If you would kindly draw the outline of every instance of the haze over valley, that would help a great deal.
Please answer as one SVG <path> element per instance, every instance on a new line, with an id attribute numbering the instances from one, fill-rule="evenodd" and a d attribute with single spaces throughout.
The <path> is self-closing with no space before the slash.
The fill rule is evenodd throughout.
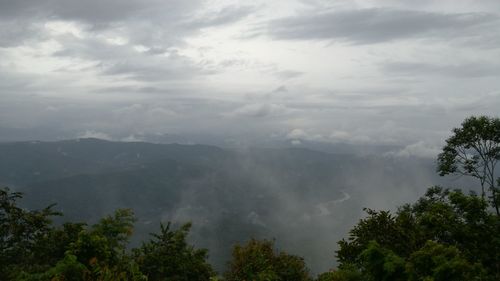
<path id="1" fill-rule="evenodd" d="M 382 209 L 411 202 L 423 194 L 428 187 L 441 183 L 449 186 L 464 185 L 463 181 L 444 180 L 436 174 L 435 159 L 400 156 L 386 153 L 366 155 L 321 152 L 303 148 L 255 148 L 237 151 L 204 145 L 159 144 L 132 142 L 112 142 L 95 139 L 78 139 L 56 142 L 21 142 L 0 144 L 0 158 L 4 160 L 0 169 L 0 182 L 26 194 L 22 205 L 31 208 L 42 208 L 56 202 L 55 209 L 63 212 L 64 216 L 59 221 L 82 221 L 93 222 L 119 208 L 131 208 L 137 217 L 136 230 L 133 240 L 136 244 L 147 238 L 149 233 L 156 231 L 161 222 L 181 223 L 191 221 L 194 226 L 190 239 L 196 246 L 209 248 L 211 261 L 221 271 L 225 268 L 232 245 L 246 241 L 251 237 L 276 239 L 280 247 L 304 257 L 315 273 L 325 271 L 334 264 L 334 252 L 337 248 L 336 242 L 347 234 L 348 229 L 364 216 L 363 208 Z"/>

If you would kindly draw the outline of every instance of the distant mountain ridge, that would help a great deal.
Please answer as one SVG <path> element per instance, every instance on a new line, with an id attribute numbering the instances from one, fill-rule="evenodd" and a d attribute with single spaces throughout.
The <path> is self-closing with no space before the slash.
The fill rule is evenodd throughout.
<path id="1" fill-rule="evenodd" d="M 186 160 L 207 159 L 215 154 L 223 154 L 222 149 L 216 147 L 203 145 L 155 144 L 139 142 L 114 142 L 97 139 L 77 139 L 53 142 L 42 142 L 38 141 L 22 142 L 0 143 L 0 154 L 3 160 L 0 164 L 0 178 L 4 184 L 24 184 L 80 174 L 95 173 L 105 170 L 116 170 L 136 168 L 145 163 L 163 159 Z"/>

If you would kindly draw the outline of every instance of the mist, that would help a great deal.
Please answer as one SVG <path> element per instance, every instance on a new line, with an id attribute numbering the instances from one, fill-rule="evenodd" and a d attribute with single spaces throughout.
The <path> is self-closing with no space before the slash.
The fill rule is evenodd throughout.
<path id="1" fill-rule="evenodd" d="M 137 219 L 131 245 L 138 245 L 159 229 L 160 223 L 172 222 L 175 226 L 191 221 L 194 226 L 189 238 L 195 246 L 209 249 L 209 259 L 219 272 L 224 271 L 234 245 L 244 243 L 252 238 L 276 240 L 276 244 L 280 249 L 303 257 L 314 274 L 336 267 L 335 251 L 338 247 L 336 242 L 348 236 L 348 230 L 365 216 L 363 208 L 394 211 L 404 204 L 413 202 L 431 186 L 440 185 L 452 188 L 477 188 L 477 184 L 463 179 L 439 177 L 436 173 L 435 159 L 383 152 L 388 148 L 382 148 L 378 154 L 327 152 L 301 148 L 291 145 L 287 148 L 252 148 L 235 150 L 213 146 L 186 144 L 155 144 L 140 142 L 113 142 L 95 139 L 79 139 L 57 142 L 17 142 L 0 144 L 0 154 L 6 161 L 0 174 L 3 184 L 25 193 L 24 205 L 29 208 L 40 208 L 56 203 L 55 208 L 65 214 L 57 222 L 76 221 L 93 222 L 119 208 L 131 208 Z M 43 168 L 36 163 L 46 163 Z"/>

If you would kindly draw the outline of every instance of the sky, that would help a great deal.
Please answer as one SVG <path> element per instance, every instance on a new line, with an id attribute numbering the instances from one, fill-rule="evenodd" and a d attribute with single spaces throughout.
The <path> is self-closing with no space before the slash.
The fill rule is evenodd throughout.
<path id="1" fill-rule="evenodd" d="M 341 143 L 360 145 L 395 145 L 402 148 L 399 154 L 434 155 L 452 129 L 468 116 L 481 114 L 498 116 L 500 109 L 500 0 L 432 0 L 410 1 L 382 0 L 257 0 L 253 1 L 207 0 L 0 0 L 0 140 L 49 139 L 88 137 L 127 141 L 144 140 L 149 135 L 187 136 L 198 142 L 211 138 L 227 144 L 253 145 L 276 141 L 297 145 L 307 142 L 330 144 Z"/>

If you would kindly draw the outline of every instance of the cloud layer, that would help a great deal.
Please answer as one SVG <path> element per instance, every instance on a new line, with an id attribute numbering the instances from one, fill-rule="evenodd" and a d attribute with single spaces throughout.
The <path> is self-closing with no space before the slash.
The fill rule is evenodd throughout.
<path id="1" fill-rule="evenodd" d="M 500 39 L 500 4 L 496 1 L 473 2 L 464 0 L 420 1 L 416 3 L 388 0 L 346 0 L 256 1 L 251 5 L 231 0 L 162 1 L 158 0 L 108 1 L 44 0 L 0 1 L 0 129 L 4 140 L 41 138 L 52 139 L 93 135 L 119 140 L 140 135 L 184 135 L 196 142 L 218 139 L 219 143 L 264 144 L 276 141 L 298 146 L 308 142 L 396 145 L 408 148 L 401 154 L 429 154 L 462 119 L 473 114 L 497 115 L 500 107 Z"/>
<path id="2" fill-rule="evenodd" d="M 488 13 L 453 13 L 445 14 L 441 13 L 381 8 L 373 8 L 326 12 L 313 11 L 276 20 L 270 22 L 268 28 L 271 36 L 279 39 L 306 40 L 336 40 L 348 42 L 354 44 L 369 44 L 380 43 L 397 40 L 422 38 L 423 39 L 441 39 L 445 38 L 458 39 L 465 37 L 469 37 L 479 30 L 493 27 L 498 30 L 499 15 Z"/>

